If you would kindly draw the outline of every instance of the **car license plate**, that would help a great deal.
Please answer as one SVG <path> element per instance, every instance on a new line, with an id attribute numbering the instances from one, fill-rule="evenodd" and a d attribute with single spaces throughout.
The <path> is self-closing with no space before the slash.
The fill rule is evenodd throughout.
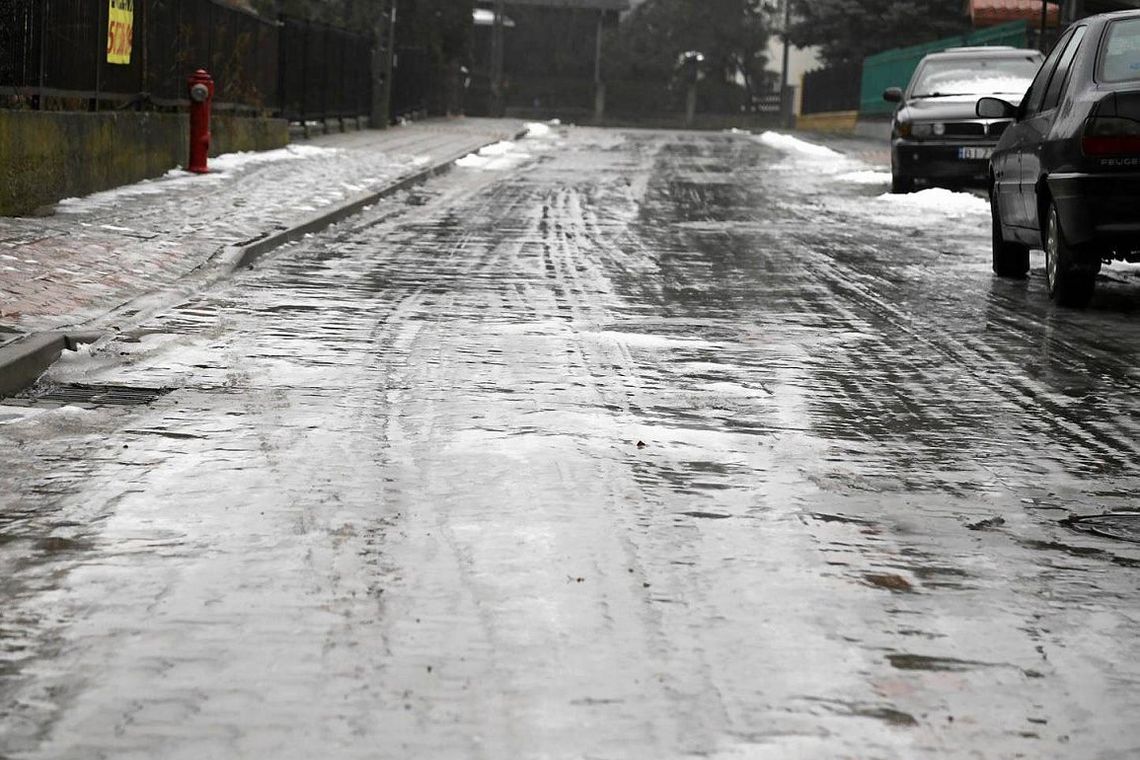
<path id="1" fill-rule="evenodd" d="M 961 160 L 981 160 L 988 159 L 992 156 L 993 149 L 989 147 L 960 147 L 958 150 L 958 158 Z"/>

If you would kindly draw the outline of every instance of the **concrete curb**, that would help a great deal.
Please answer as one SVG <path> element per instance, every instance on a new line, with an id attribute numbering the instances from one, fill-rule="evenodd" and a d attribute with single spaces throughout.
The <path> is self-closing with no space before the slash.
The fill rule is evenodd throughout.
<path id="1" fill-rule="evenodd" d="M 241 245 L 226 247 L 221 254 L 221 260 L 231 271 L 248 266 L 269 251 L 302 238 L 306 235 L 321 231 L 353 215 L 385 198 L 450 171 L 456 161 L 471 151 L 463 151 L 408 176 L 397 180 L 379 190 L 362 193 L 330 208 L 326 209 L 290 228 Z M 530 130 L 523 128 L 507 139 L 518 140 L 525 136 Z M 494 143 L 484 143 L 481 148 Z"/>
<path id="2" fill-rule="evenodd" d="M 76 350 L 79 344 L 94 342 L 104 335 L 99 332 L 47 332 L 30 335 L 12 342 L 0 348 L 0 398 L 13 395 L 31 384 L 53 363 L 58 359 L 63 350 Z"/>
<path id="3" fill-rule="evenodd" d="M 220 269 L 216 277 L 209 278 L 201 285 L 208 286 L 240 269 L 247 267 L 270 251 L 324 229 L 355 214 L 378 201 L 450 171 L 456 161 L 472 151 L 465 150 L 409 175 L 396 180 L 376 191 L 365 192 L 324 210 L 287 229 L 277 231 L 243 244 L 226 246 L 202 266 L 208 267 L 212 264 Z M 0 399 L 14 395 L 34 383 L 59 357 L 63 350 L 75 350 L 79 344 L 92 343 L 114 334 L 106 331 L 61 330 L 31 334 L 0 346 Z M 524 128 L 500 139 L 520 140 L 530 131 Z M 493 144 L 496 140 L 484 143 L 474 150 Z M 129 302 L 108 313 L 123 309 Z"/>

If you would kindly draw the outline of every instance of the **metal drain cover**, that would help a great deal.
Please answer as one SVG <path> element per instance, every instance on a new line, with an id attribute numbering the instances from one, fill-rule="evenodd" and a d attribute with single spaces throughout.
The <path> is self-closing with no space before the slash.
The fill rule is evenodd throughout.
<path id="1" fill-rule="evenodd" d="M 151 388 L 114 385 L 39 383 L 8 399 L 7 403 L 46 404 L 60 405 L 73 404 L 104 405 L 141 405 L 150 404 L 158 398 L 171 392 L 171 388 Z"/>
<path id="2" fill-rule="evenodd" d="M 1114 539 L 1140 543 L 1140 512 L 1118 512 L 1099 515 L 1071 518 L 1065 521 L 1068 526 L 1080 531 Z"/>

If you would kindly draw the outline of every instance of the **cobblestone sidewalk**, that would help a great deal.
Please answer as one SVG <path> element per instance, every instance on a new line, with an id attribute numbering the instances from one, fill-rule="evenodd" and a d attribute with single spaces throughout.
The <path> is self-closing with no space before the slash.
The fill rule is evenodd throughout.
<path id="1" fill-rule="evenodd" d="M 382 131 L 366 131 L 325 136 L 276 151 L 231 155 L 211 161 L 212 174 L 199 176 L 175 170 L 164 177 L 58 204 L 55 215 L 41 218 L 0 218 L 0 343 L 24 333 L 81 325 L 135 297 L 171 283 L 202 264 L 221 247 L 263 237 L 359 193 L 376 190 L 427 167 L 516 134 L 524 124 L 510 120 L 460 119 L 434 121 Z"/>

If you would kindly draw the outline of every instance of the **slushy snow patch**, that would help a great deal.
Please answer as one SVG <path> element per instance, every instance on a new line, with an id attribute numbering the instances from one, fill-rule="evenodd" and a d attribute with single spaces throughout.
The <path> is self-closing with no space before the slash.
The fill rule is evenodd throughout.
<path id="1" fill-rule="evenodd" d="M 246 166 L 283 161 L 309 159 L 333 155 L 339 152 L 335 149 L 308 145 L 290 145 L 284 148 L 266 151 L 250 151 L 225 154 L 208 160 L 209 173 L 204 175 L 192 174 L 179 167 L 166 172 L 161 178 L 142 181 L 78 198 L 65 198 L 56 205 L 59 213 L 75 214 L 84 213 L 113 205 L 121 200 L 134 197 L 163 194 L 180 188 L 224 180 L 233 172 Z"/>
<path id="2" fill-rule="evenodd" d="M 509 141 L 502 141 L 482 148 L 476 153 L 469 154 L 457 160 L 456 165 L 463 168 L 483 170 L 503 170 L 512 168 L 531 157 L 531 154 L 519 148 L 516 143 Z"/>
<path id="3" fill-rule="evenodd" d="M 211 172 L 229 172 L 248 165 L 290 160 L 298 160 L 335 155 L 338 151 L 334 149 L 311 145 L 290 145 L 284 148 L 266 151 L 248 151 L 225 154 L 209 160 L 208 165 Z"/>
<path id="4" fill-rule="evenodd" d="M 930 188 L 918 192 L 906 194 L 896 194 L 888 193 L 878 196 L 878 201 L 904 210 L 921 212 L 930 211 L 952 217 L 958 217 L 974 214 L 989 214 L 989 202 L 985 199 L 969 193 L 957 192 L 942 188 Z"/>
<path id="5" fill-rule="evenodd" d="M 516 146 L 514 142 L 508 141 L 500 141 L 500 142 L 490 145 L 484 147 L 479 150 L 479 155 L 484 156 L 500 156 L 505 155 L 513 151 Z"/>
<path id="6" fill-rule="evenodd" d="M 792 136 L 770 131 L 766 131 L 759 136 L 759 140 L 770 147 L 786 152 L 821 158 L 843 158 L 842 154 L 829 148 L 804 141 Z"/>
<path id="7" fill-rule="evenodd" d="M 682 348 L 715 348 L 716 344 L 697 338 L 680 337 L 643 333 L 610 330 L 596 333 L 583 333 L 583 335 L 592 335 L 607 342 L 614 342 L 635 348 L 668 350 Z"/>
<path id="8" fill-rule="evenodd" d="M 552 130 L 550 126 L 543 123 L 533 122 L 527 124 L 527 137 L 532 138 L 543 138 L 548 137 L 552 134 Z"/>
<path id="9" fill-rule="evenodd" d="M 871 185 L 889 183 L 892 175 L 888 172 L 881 172 L 869 170 L 863 171 L 855 171 L 839 175 L 836 179 L 840 181 L 856 184 L 864 184 Z"/>

